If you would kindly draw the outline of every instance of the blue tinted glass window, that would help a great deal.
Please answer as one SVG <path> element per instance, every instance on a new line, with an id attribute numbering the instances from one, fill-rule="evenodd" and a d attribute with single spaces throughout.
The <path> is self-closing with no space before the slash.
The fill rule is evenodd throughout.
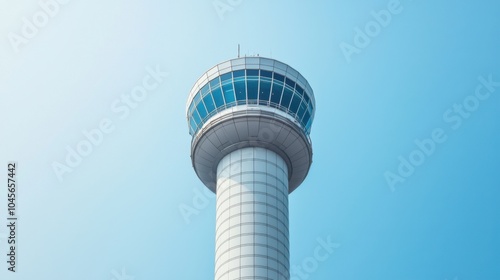
<path id="1" fill-rule="evenodd" d="M 197 105 L 201 99 L 201 96 L 199 91 L 195 96 L 193 100 L 194 104 Z"/>
<path id="2" fill-rule="evenodd" d="M 193 114 L 192 116 L 195 121 L 195 122 L 197 125 L 201 123 L 201 118 L 200 118 L 198 113 L 197 110 L 194 110 Z"/>
<path id="3" fill-rule="evenodd" d="M 261 70 L 261 76 L 265 77 L 272 78 L 272 73 L 271 71 Z"/>
<path id="4" fill-rule="evenodd" d="M 217 109 L 218 108 L 224 105 L 224 98 L 223 100 L 222 92 L 220 88 L 217 88 L 213 90 L 212 93 Z"/>
<path id="5" fill-rule="evenodd" d="M 205 103 L 206 108 L 209 114 L 215 110 L 215 106 L 213 100 L 212 101 L 212 97 L 209 93 L 209 95 L 207 95 L 203 98 L 203 102 Z"/>
<path id="6" fill-rule="evenodd" d="M 284 82 L 284 76 L 276 73 L 274 73 L 274 79 L 280 81 L 280 82 Z"/>
<path id="7" fill-rule="evenodd" d="M 190 114 L 191 116 L 194 109 L 194 102 L 192 101 L 189 107 L 188 112 L 189 116 Z"/>
<path id="8" fill-rule="evenodd" d="M 197 126 L 194 119 L 192 118 L 191 117 L 190 124 L 190 129 L 192 134 L 194 131 L 196 131 Z"/>
<path id="9" fill-rule="evenodd" d="M 306 110 L 306 108 L 307 108 L 305 103 L 303 102 L 301 102 L 299 108 L 297 116 L 298 119 L 301 120 Z"/>
<path id="10" fill-rule="evenodd" d="M 203 103 L 204 102 L 200 102 L 197 107 L 198 112 L 202 120 L 207 116 L 207 112 Z"/>
<path id="11" fill-rule="evenodd" d="M 223 74 L 221 77 L 221 83 L 224 84 L 228 82 L 228 81 L 232 79 L 232 72 L 228 72 L 230 73 Z"/>
<path id="12" fill-rule="evenodd" d="M 257 100 L 258 94 L 258 80 L 254 78 L 253 80 L 250 76 L 247 81 L 247 85 L 248 97 L 249 100 Z"/>
<path id="13" fill-rule="evenodd" d="M 280 104 L 281 94 L 283 90 L 283 84 L 275 81 L 276 82 L 273 82 L 271 94 L 271 102 L 276 104 Z"/>
<path id="14" fill-rule="evenodd" d="M 255 69 L 247 69 L 246 72 L 247 76 L 259 76 L 259 70 Z"/>
<path id="15" fill-rule="evenodd" d="M 295 82 L 292 80 L 288 78 L 286 78 L 285 81 L 286 85 L 287 85 L 293 89 L 294 89 L 295 85 Z"/>
<path id="16" fill-rule="evenodd" d="M 246 101 L 246 89 L 245 80 L 240 78 L 236 79 L 235 78 L 234 84 L 236 96 L 236 99 L 239 101 Z M 242 102 L 245 103 L 247 102 Z"/>
<path id="17" fill-rule="evenodd" d="M 221 86 L 223 87 L 224 98 L 226 102 L 226 104 L 229 104 L 235 101 L 235 99 L 233 87 L 232 83 Z"/>
<path id="18" fill-rule="evenodd" d="M 304 99 L 306 103 L 309 103 L 310 99 L 308 95 L 306 94 L 302 95 L 304 96 Z"/>
<path id="19" fill-rule="evenodd" d="M 302 87 L 301 87 L 297 84 L 296 86 L 296 90 L 299 94 L 300 95 L 302 96 L 304 91 Z"/>
<path id="20" fill-rule="evenodd" d="M 302 120 L 303 124 L 307 125 L 311 116 L 310 112 L 308 111 L 306 111 L 304 116 Z"/>
<path id="21" fill-rule="evenodd" d="M 212 92 L 215 88 L 220 87 L 220 84 L 219 77 L 217 77 L 215 78 L 209 82 Z"/>
<path id="22" fill-rule="evenodd" d="M 233 77 L 235 78 L 240 77 L 244 77 L 245 75 L 245 70 L 238 70 L 233 72 Z"/>
<path id="23" fill-rule="evenodd" d="M 202 87 L 201 92 L 202 96 L 205 96 L 209 91 L 209 86 L 207 83 L 206 85 Z"/>
<path id="24" fill-rule="evenodd" d="M 269 100 L 270 96 L 271 84 L 270 80 L 265 79 L 261 79 L 260 84 L 259 101 L 263 103 L 263 104 L 267 104 L 266 102 Z"/>
<path id="25" fill-rule="evenodd" d="M 294 94 L 290 107 L 290 111 L 293 111 L 291 112 L 296 113 L 300 104 L 301 98 L 301 97 L 295 94 Z"/>
<path id="26" fill-rule="evenodd" d="M 308 110 L 310 114 L 311 112 L 311 115 L 313 111 L 313 107 L 312 103 L 309 103 L 308 106 Z"/>
<path id="27" fill-rule="evenodd" d="M 293 92 L 287 87 L 285 87 L 283 94 L 283 96 L 281 102 L 281 106 L 288 108 L 291 100 L 293 96 Z"/>

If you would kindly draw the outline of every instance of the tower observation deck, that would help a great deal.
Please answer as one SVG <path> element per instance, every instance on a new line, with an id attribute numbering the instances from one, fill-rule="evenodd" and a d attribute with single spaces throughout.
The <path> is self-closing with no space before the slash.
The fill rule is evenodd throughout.
<path id="1" fill-rule="evenodd" d="M 216 193 L 216 225 L 215 280 L 242 279 L 289 279 L 289 242 L 288 195 L 300 185 L 306 177 L 312 162 L 312 145 L 309 135 L 315 112 L 315 101 L 313 91 L 305 78 L 293 68 L 276 60 L 259 57 L 243 57 L 220 63 L 203 74 L 194 85 L 189 95 L 186 108 L 189 132 L 192 136 L 191 151 L 192 164 L 197 175 L 207 188 Z"/>

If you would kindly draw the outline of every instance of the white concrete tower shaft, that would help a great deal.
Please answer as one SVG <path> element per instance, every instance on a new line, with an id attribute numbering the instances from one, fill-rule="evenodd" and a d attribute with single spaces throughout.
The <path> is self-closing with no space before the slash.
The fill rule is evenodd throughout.
<path id="1" fill-rule="evenodd" d="M 240 279 L 289 279 L 289 241 L 288 218 L 288 172 L 286 163 L 281 157 L 272 151 L 262 148 L 249 147 L 234 151 L 224 157 L 220 162 L 217 169 L 217 184 L 215 274 L 215 280 Z"/>

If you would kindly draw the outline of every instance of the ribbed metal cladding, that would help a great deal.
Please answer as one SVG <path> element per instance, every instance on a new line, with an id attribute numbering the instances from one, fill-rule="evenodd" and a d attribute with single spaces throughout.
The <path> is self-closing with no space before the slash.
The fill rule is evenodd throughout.
<path id="1" fill-rule="evenodd" d="M 250 147 L 237 150 L 225 156 L 219 163 L 217 171 L 216 243 L 215 280 L 251 279 L 270 279 L 274 280 L 289 279 L 289 240 L 288 217 L 288 172 L 286 163 L 280 156 L 273 152 L 264 148 Z"/>

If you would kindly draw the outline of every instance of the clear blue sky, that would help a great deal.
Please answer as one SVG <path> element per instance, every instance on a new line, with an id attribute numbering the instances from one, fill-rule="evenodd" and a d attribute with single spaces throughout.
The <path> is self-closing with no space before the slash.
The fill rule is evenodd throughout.
<path id="1" fill-rule="evenodd" d="M 6 182 L 6 161 L 18 161 L 18 273 L 6 271 L 6 186 L 0 192 L 0 279 L 52 279 L 57 280 L 120 279 L 213 279 L 215 220 L 215 196 L 197 197 L 204 189 L 190 165 L 190 138 L 185 118 L 185 103 L 191 87 L 202 73 L 217 63 L 236 57 L 238 43 L 244 56 L 257 54 L 280 60 L 302 72 L 316 93 L 317 111 L 311 132 L 315 159 L 307 180 L 290 196 L 291 264 L 303 270 L 293 279 L 394 280 L 457 280 L 500 279 L 500 69 L 500 6 L 497 1 L 363 1 L 218 1 L 231 9 L 217 11 L 212 1 L 77 1 L 41 7 L 38 0 L 0 1 L 0 182 Z M 328 238 L 338 245 L 319 261 L 314 252 Z M 90 133 L 100 126 L 103 133 L 88 147 L 83 131 Z M 197 212 L 185 220 L 178 209 L 192 206 Z M 67 154 L 79 147 L 86 155 L 80 160 Z M 134 90 L 140 101 L 126 101 Z M 139 92 L 145 79 L 151 89 Z M 54 166 L 61 172 L 59 181 Z"/>

